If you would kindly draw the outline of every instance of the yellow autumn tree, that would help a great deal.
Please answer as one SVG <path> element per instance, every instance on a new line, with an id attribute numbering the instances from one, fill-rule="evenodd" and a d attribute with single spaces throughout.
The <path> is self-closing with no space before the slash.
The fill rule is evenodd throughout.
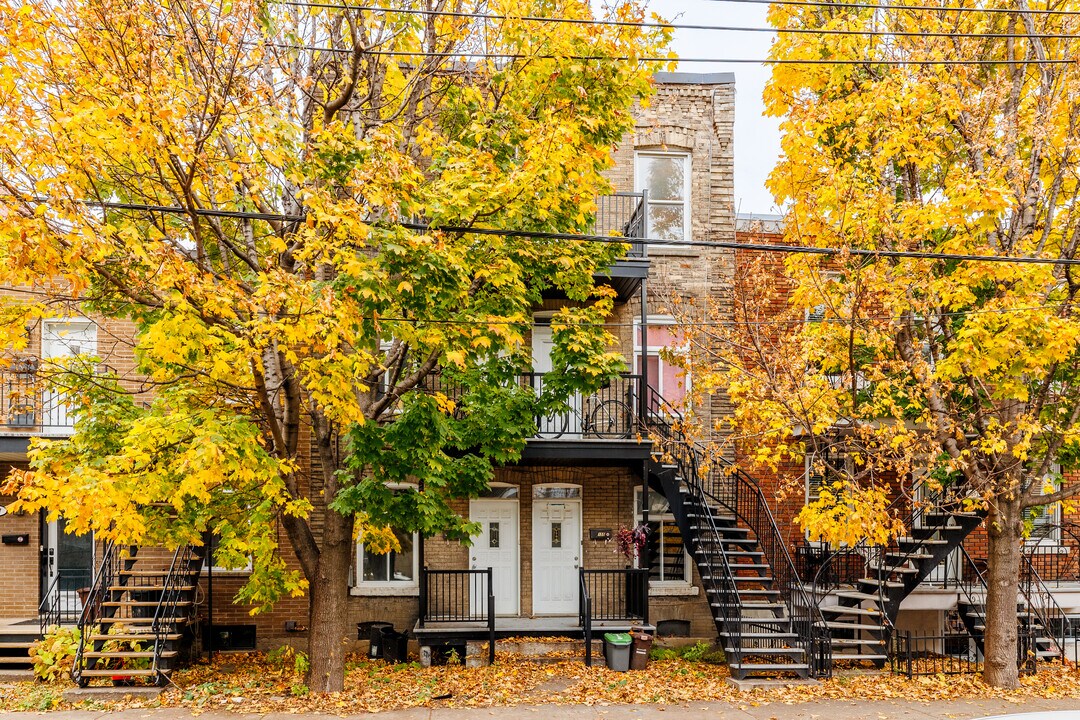
<path id="1" fill-rule="evenodd" d="M 719 325 L 700 332 L 690 362 L 697 387 L 729 390 L 735 409 L 729 429 L 754 462 L 775 465 L 810 453 L 819 464 L 829 448 L 842 445 L 850 459 L 829 469 L 838 482 L 799 516 L 803 524 L 824 539 L 886 538 L 897 531 L 897 518 L 884 513 L 889 484 L 916 471 L 930 474 L 932 484 L 950 483 L 971 506 L 988 511 L 989 555 L 985 679 L 995 686 L 1017 686 L 1017 593 L 1025 510 L 1069 499 L 1080 489 L 1053 468 L 1075 469 L 1080 437 L 1080 327 L 1075 260 L 1080 233 L 1077 99 L 1080 95 L 1080 5 L 1009 0 L 1001 3 L 945 3 L 933 10 L 892 2 L 886 7 L 774 5 L 769 12 L 774 27 L 829 32 L 779 33 L 772 59 L 811 62 L 776 64 L 765 95 L 768 110 L 782 120 L 782 158 L 770 178 L 770 188 L 785 210 L 785 242 L 822 248 L 941 253 L 923 258 L 857 254 L 756 256 L 742 266 L 733 308 L 709 311 Z M 960 260 L 959 255 L 1067 261 L 1059 264 Z"/>
<path id="2" fill-rule="evenodd" d="M 367 523 L 378 546 L 381 526 L 467 538 L 472 527 L 450 509 L 450 499 L 478 494 L 498 464 L 516 459 L 544 407 L 621 369 L 601 325 L 612 295 L 593 280 L 626 246 L 536 239 L 530 231 L 588 231 L 613 144 L 632 126 L 631 104 L 650 93 L 651 66 L 639 59 L 662 53 L 667 33 L 633 25 L 646 16 L 637 2 L 614 2 L 602 15 L 623 24 L 547 23 L 529 17 L 595 18 L 584 0 L 404 2 L 362 9 L 336 3 L 103 0 L 0 0 L 0 283 L 25 287 L 24 301 L 3 308 L 4 339 L 19 343 L 28 318 L 86 313 L 135 321 L 137 370 L 150 394 L 134 398 L 129 386 L 103 372 L 54 369 L 80 414 L 73 438 L 38 444 L 19 488 L 19 508 L 63 515 L 71 528 L 124 542 L 196 543 L 205 529 L 221 536 L 219 560 L 255 563 L 242 599 L 265 607 L 287 592 L 310 596 L 309 685 L 314 692 L 342 689 L 349 572 L 358 523 Z M 514 379 L 530 362 L 522 342 L 541 294 L 552 290 L 578 302 L 555 318 L 553 392 L 538 398 Z M 394 494 L 386 486 L 404 480 L 418 489 Z M 274 528 L 281 524 L 290 547 L 279 548 Z"/>

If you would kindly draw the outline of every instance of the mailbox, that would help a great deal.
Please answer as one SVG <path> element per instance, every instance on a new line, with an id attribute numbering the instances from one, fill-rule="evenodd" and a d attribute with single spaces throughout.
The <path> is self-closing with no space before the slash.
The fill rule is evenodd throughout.
<path id="1" fill-rule="evenodd" d="M 2 535 L 2 543 L 5 545 L 29 545 L 29 534 L 18 534 L 14 535 Z"/>

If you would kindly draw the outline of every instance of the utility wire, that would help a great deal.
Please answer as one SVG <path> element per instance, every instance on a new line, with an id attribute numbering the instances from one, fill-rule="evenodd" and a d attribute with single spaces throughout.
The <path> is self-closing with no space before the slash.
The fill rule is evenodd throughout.
<path id="1" fill-rule="evenodd" d="M 708 320 L 700 321 L 686 320 L 668 323 L 658 322 L 648 323 L 654 326 L 709 328 L 715 327 L 768 326 L 786 326 L 806 324 L 843 324 L 847 322 L 904 320 L 907 316 L 873 315 L 860 315 L 853 318 L 827 317 L 813 321 L 797 318 L 781 318 L 758 321 L 737 320 L 723 321 Z M 533 319 L 511 320 L 504 319 L 482 320 L 386 316 L 380 315 L 376 319 L 380 322 L 392 322 L 465 325 L 530 326 L 534 324 Z M 1010 308 L 997 308 L 934 312 L 933 317 L 963 317 L 978 315 L 1025 313 L 1042 310 L 1059 310 L 1060 306 L 1045 304 Z M 73 296 L 61 297 L 56 293 L 23 288 L 6 288 L 8 292 L 39 297 L 66 302 L 78 302 L 80 298 Z M 625 328 L 640 328 L 640 322 L 613 322 L 591 323 L 586 327 Z"/>
<path id="2" fill-rule="evenodd" d="M 782 33 L 826 35 L 898 37 L 925 37 L 959 39 L 1077 39 L 1076 33 L 960 33 L 952 32 L 824 29 L 804 27 L 793 28 L 667 23 L 585 19 L 554 17 L 497 15 L 479 13 L 414 9 L 398 9 L 366 5 L 358 5 L 323 2 L 306 2 L 299 0 L 275 0 L 278 4 L 298 7 L 335 9 L 429 16 L 506 21 L 511 20 L 549 24 L 560 23 L 595 26 L 630 27 L 645 29 L 693 30 L 723 32 Z"/>
<path id="3" fill-rule="evenodd" d="M 361 55 L 421 58 L 436 58 L 470 60 L 482 59 L 529 60 L 562 60 L 636 62 L 649 62 L 664 63 L 668 62 L 687 63 L 796 65 L 893 65 L 897 66 L 974 65 L 1008 65 L 1025 64 L 1040 65 L 1077 64 L 1080 59 L 1050 59 L 1040 60 L 1035 58 L 1001 59 L 756 59 L 750 58 L 652 57 L 540 54 L 506 53 L 482 53 L 463 50 L 453 52 L 391 51 L 363 50 Z M 280 48 L 353 55 L 354 49 L 304 45 L 274 44 Z"/>
<path id="4" fill-rule="evenodd" d="M 916 251 L 878 250 L 855 248 L 836 248 L 728 241 L 678 241 L 655 238 L 635 238 L 605 235 L 489 228 L 406 222 L 400 222 L 393 225 L 421 232 L 435 232 L 521 238 L 537 240 L 556 240 L 620 244 L 646 244 L 656 246 L 696 247 L 737 250 L 749 250 L 787 254 L 804 254 L 834 256 L 847 255 L 874 258 L 895 258 L 1052 265 L 1080 265 L 1080 259 L 1003 256 Z M 105 209 L 243 219 L 283 222 L 306 222 L 308 216 L 208 209 L 189 210 L 185 207 L 116 202 L 84 201 L 85 206 Z M 39 203 L 48 201 L 38 197 Z"/>
<path id="5" fill-rule="evenodd" d="M 837 9 L 842 8 L 893 11 L 911 11 L 937 13 L 941 12 L 1006 14 L 1019 15 L 1022 11 L 1012 8 L 988 8 L 936 6 L 930 5 L 879 4 L 849 1 L 810 0 L 705 0 L 710 2 L 816 7 Z M 1079 16 L 1080 11 L 1047 9 L 1024 9 L 1023 13 L 1034 15 L 1063 16 Z"/>

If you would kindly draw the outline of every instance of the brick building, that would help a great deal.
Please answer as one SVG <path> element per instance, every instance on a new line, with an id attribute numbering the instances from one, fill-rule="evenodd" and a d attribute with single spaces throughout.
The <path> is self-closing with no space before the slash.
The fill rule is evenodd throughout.
<path id="1" fill-rule="evenodd" d="M 963 616 L 970 604 L 981 604 L 985 589 L 977 574 L 986 572 L 988 545 L 985 524 L 975 524 L 967 535 L 950 542 L 948 553 L 923 562 L 928 566 L 898 604 L 893 621 L 897 630 L 936 637 L 965 633 Z M 774 503 L 775 518 L 795 554 L 802 579 L 809 584 L 820 578 L 819 591 L 827 595 L 836 584 L 852 584 L 870 561 L 866 550 L 835 549 L 807 540 L 794 518 L 825 479 L 813 466 L 813 458 L 808 456 L 802 464 L 782 463 L 776 472 L 753 470 L 765 493 L 775 496 L 781 485 L 790 488 L 793 480 L 802 486 L 803 492 L 788 492 Z M 1018 604 L 1026 603 L 1023 584 L 1030 580 L 1046 597 L 1036 602 L 1048 606 L 1074 626 L 1080 614 L 1080 532 L 1076 532 L 1080 513 L 1057 506 L 1030 515 L 1032 530 L 1024 549 L 1026 569 Z M 917 531 L 924 522 L 917 504 L 926 500 L 918 478 L 885 475 L 878 479 L 891 488 L 891 500 L 906 523 L 909 534 Z M 736 233 L 739 243 L 777 245 L 785 244 L 782 216 L 741 214 L 736 219 Z M 783 255 L 748 248 L 736 251 L 735 273 L 743 272 L 751 266 L 768 268 L 777 278 L 783 274 Z M 787 310 L 788 294 L 782 291 L 772 298 L 767 312 L 777 316 Z M 1066 652 L 1072 659 L 1076 651 L 1074 638 Z"/>
<path id="2" fill-rule="evenodd" d="M 650 481 L 651 444 L 642 417 L 658 411 L 663 401 L 677 408 L 687 380 L 657 352 L 675 342 L 669 305 L 672 295 L 721 298 L 732 271 L 732 251 L 692 246 L 691 241 L 734 240 L 733 177 L 734 78 L 731 74 L 658 74 L 656 96 L 648 107 L 638 108 L 636 128 L 616 148 L 610 177 L 616 194 L 600 199 L 596 231 L 665 241 L 649 248 L 641 242 L 600 281 L 612 284 L 620 296 L 609 326 L 631 371 L 597 394 L 572 398 L 569 412 L 539 419 L 537 436 L 529 442 L 520 465 L 499 470 L 490 492 L 457 507 L 462 515 L 482 524 L 484 531 L 469 548 L 441 537 L 401 537 L 402 552 L 378 556 L 358 547 L 349 604 L 350 620 L 391 622 L 398 628 L 415 628 L 425 603 L 431 620 L 438 617 L 440 582 L 476 582 L 459 572 L 492 567 L 499 631 L 531 627 L 553 630 L 579 627 L 580 570 L 614 570 L 624 584 L 629 560 L 616 551 L 615 534 L 644 521 L 653 529 L 641 565 L 650 578 L 648 598 L 626 611 L 628 585 L 619 585 L 621 627 L 636 622 L 684 621 L 693 635 L 711 637 L 717 633 L 701 578 L 658 483 Z M 41 605 L 61 606 L 70 622 L 82 608 L 78 590 L 89 585 L 101 550 L 91 540 L 63 533 L 63 521 L 11 514 L 1 518 L 0 566 L 6 579 L 0 588 L 0 615 L 6 629 L 35 618 Z M 214 643 L 219 649 L 266 648 L 285 642 L 303 644 L 307 621 L 307 598 L 286 598 L 270 612 L 255 615 L 231 601 L 247 573 L 215 567 L 212 575 L 203 567 L 195 596 L 201 623 L 213 615 Z M 123 376 L 132 372 L 131 327 L 111 327 L 83 317 L 53 327 L 51 322 L 33 329 L 27 361 L 64 354 L 94 353 Z M 18 417 L 19 382 L 32 394 L 33 367 L 7 371 L 3 380 L 5 425 L 0 428 L 0 460 L 16 467 L 24 464 L 31 435 L 70 434 L 72 419 L 53 397 L 54 417 Z M 550 366 L 550 316 L 567 301 L 552 297 L 536 308 L 532 342 L 535 385 Z M 476 615 L 486 609 L 480 597 L 459 600 L 454 612 Z M 41 407 L 50 407 L 50 398 L 39 398 Z M 595 583 L 611 579 L 597 573 Z M 725 411 L 719 401 L 711 412 Z"/>

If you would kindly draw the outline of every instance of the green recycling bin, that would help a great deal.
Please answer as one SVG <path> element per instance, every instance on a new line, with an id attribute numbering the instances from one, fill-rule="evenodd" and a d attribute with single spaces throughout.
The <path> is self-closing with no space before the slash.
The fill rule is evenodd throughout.
<path id="1" fill-rule="evenodd" d="M 626 633 L 608 633 L 603 636 L 604 644 L 605 661 L 609 669 L 620 672 L 625 672 L 629 670 L 632 641 L 630 634 Z"/>

